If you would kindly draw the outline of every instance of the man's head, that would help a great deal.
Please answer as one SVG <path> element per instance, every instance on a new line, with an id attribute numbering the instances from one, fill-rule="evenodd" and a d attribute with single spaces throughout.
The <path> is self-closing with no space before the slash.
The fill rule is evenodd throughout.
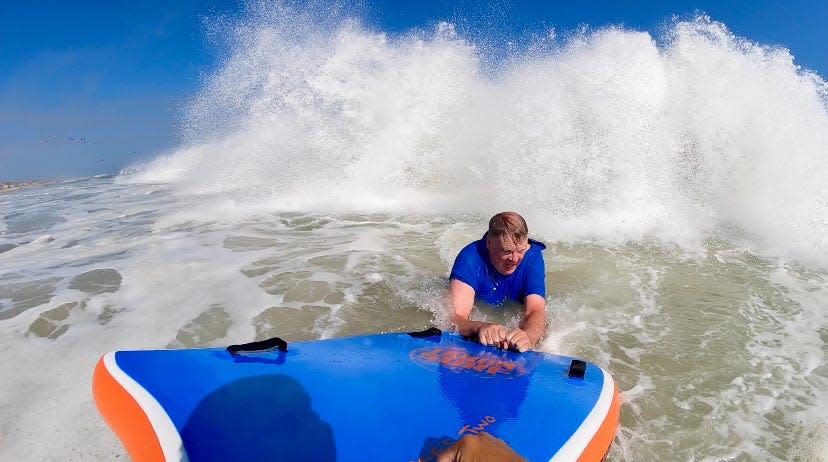
<path id="1" fill-rule="evenodd" d="M 501 212 L 492 217 L 489 222 L 489 228 L 486 240 L 486 246 L 491 263 L 499 273 L 506 275 L 513 273 L 529 248 L 528 237 L 528 230 L 525 220 L 518 214 L 514 212 Z"/>

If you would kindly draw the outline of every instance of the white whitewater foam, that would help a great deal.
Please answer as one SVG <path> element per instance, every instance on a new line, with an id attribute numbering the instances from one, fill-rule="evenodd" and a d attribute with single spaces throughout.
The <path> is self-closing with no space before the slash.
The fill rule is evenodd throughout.
<path id="1" fill-rule="evenodd" d="M 485 215 L 500 209 L 520 209 L 540 233 L 556 239 L 594 238 L 616 242 L 652 237 L 695 249 L 712 232 L 746 236 L 755 249 L 828 266 L 828 192 L 822 180 L 828 176 L 828 115 L 825 83 L 819 76 L 798 69 L 786 49 L 764 47 L 731 34 L 724 25 L 703 17 L 675 24 L 662 38 L 614 27 L 576 36 L 556 47 L 542 47 L 514 55 L 495 72 L 485 66 L 489 58 L 443 22 L 431 36 L 423 32 L 395 37 L 366 29 L 353 19 L 327 20 L 322 28 L 307 19 L 306 13 L 278 10 L 279 15 L 260 11 L 236 25 L 228 57 L 190 104 L 185 125 L 186 145 L 138 169 L 127 181 L 174 183 L 180 193 L 235 199 L 248 208 L 262 204 L 282 210 L 367 210 L 472 211 Z"/>

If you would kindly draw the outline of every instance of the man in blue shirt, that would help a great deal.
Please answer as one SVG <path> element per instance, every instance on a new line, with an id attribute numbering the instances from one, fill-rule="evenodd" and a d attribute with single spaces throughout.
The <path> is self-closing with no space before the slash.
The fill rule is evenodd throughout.
<path id="1" fill-rule="evenodd" d="M 545 268 L 541 251 L 546 248 L 543 243 L 528 239 L 528 229 L 524 219 L 516 212 L 501 212 L 490 219 L 488 231 L 481 240 L 473 242 L 461 250 L 454 263 L 450 278 L 450 297 L 453 309 L 452 319 L 461 334 L 478 338 L 481 344 L 516 350 L 521 352 L 529 350 L 541 339 L 545 331 Z M 524 310 L 519 327 L 507 331 L 503 325 L 479 321 L 473 321 L 468 318 L 476 298 L 498 306 L 508 299 L 523 302 Z"/>

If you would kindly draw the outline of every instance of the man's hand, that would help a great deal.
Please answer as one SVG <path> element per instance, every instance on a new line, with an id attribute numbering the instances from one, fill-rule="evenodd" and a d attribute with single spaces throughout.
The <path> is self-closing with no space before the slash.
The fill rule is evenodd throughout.
<path id="1" fill-rule="evenodd" d="M 474 435 L 465 435 L 454 443 L 448 448 L 439 453 L 437 458 L 437 462 L 526 462 L 526 460 L 509 447 L 505 442 L 485 432 Z"/>
<path id="2" fill-rule="evenodd" d="M 450 284 L 450 295 L 453 311 L 452 320 L 461 334 L 470 337 L 476 335 L 480 344 L 523 352 L 530 350 L 545 332 L 545 299 L 537 294 L 526 295 L 523 317 L 519 327 L 508 331 L 502 325 L 480 321 L 473 321 L 468 318 L 472 309 L 475 293 L 473 288 L 467 284 L 456 279 L 452 279 Z"/>
<path id="3" fill-rule="evenodd" d="M 478 341 L 483 345 L 492 345 L 501 348 L 505 341 L 507 332 L 503 326 L 499 324 L 487 323 L 479 327 L 478 334 Z"/>
<path id="4" fill-rule="evenodd" d="M 478 332 L 478 339 L 481 344 L 494 346 L 503 349 L 509 349 L 520 352 L 524 352 L 530 350 L 532 346 L 532 342 L 528 335 L 523 329 L 515 328 L 507 332 L 503 325 L 497 324 L 486 324 L 481 326 Z"/>
<path id="5" fill-rule="evenodd" d="M 508 348 L 522 353 L 531 349 L 532 345 L 532 342 L 527 333 L 523 329 L 515 328 L 505 334 L 505 340 L 503 346 L 500 348 Z"/>

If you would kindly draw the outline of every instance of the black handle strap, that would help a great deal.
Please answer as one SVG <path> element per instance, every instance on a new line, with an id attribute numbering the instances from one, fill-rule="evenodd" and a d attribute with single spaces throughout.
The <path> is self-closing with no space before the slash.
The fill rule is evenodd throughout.
<path id="1" fill-rule="evenodd" d="M 277 349 L 283 352 L 287 352 L 287 343 L 280 338 L 274 336 L 274 338 L 237 345 L 228 346 L 226 349 L 231 355 L 235 355 L 241 352 L 259 352 L 270 351 Z"/>
<path id="2" fill-rule="evenodd" d="M 438 328 L 433 326 L 425 330 L 414 332 L 409 332 L 408 335 L 414 338 L 423 338 L 435 336 L 442 336 L 442 331 Z"/>
<path id="3" fill-rule="evenodd" d="M 586 364 L 583 360 L 573 359 L 571 362 L 570 367 L 567 375 L 571 378 L 583 379 L 585 374 Z"/>

